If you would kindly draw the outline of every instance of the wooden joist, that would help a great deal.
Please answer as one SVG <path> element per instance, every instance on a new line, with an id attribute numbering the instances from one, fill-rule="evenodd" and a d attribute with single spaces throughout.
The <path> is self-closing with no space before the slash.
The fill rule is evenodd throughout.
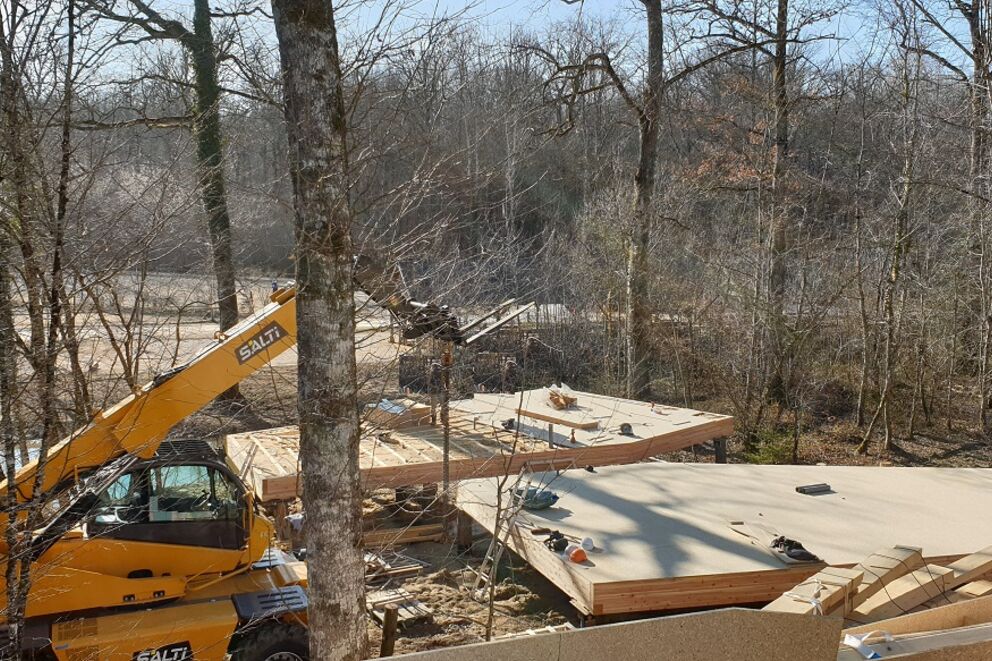
<path id="1" fill-rule="evenodd" d="M 951 574 L 947 577 L 946 582 L 948 589 L 953 589 L 977 579 L 992 570 L 992 547 L 988 547 L 980 551 L 966 556 L 958 560 L 948 564 L 947 568 L 951 570 Z"/>
<path id="2" fill-rule="evenodd" d="M 796 566 L 770 571 L 761 571 L 719 575 L 691 576 L 663 579 L 613 582 L 609 583 L 592 583 L 585 587 L 590 592 L 589 605 L 579 609 L 594 615 L 632 613 L 767 602 L 774 600 L 816 572 L 823 565 L 813 564 Z M 560 586 L 560 579 L 542 569 L 540 571 Z M 576 583 L 581 578 L 572 571 L 572 578 Z"/>
<path id="3" fill-rule="evenodd" d="M 975 598 L 992 595 L 992 581 L 983 579 L 966 584 L 956 589 L 954 592 L 963 598 Z"/>
<path id="4" fill-rule="evenodd" d="M 845 603 L 849 605 L 865 574 L 863 570 L 834 567 L 825 567 L 766 606 L 763 610 L 803 614 L 825 614 L 837 608 L 845 608 Z"/>

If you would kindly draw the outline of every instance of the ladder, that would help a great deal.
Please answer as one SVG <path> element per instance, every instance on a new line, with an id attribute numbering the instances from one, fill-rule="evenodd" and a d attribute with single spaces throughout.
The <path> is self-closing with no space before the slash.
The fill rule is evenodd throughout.
<path id="1" fill-rule="evenodd" d="M 483 561 L 476 571 L 476 578 L 472 591 L 472 597 L 479 602 L 484 600 L 486 589 L 495 578 L 499 563 L 506 548 L 518 517 L 524 508 L 527 496 L 537 473 L 555 471 L 559 474 L 565 470 L 576 467 L 575 459 L 559 460 L 552 459 L 524 462 L 512 487 L 509 492 L 509 502 L 497 515 L 490 544 Z"/>

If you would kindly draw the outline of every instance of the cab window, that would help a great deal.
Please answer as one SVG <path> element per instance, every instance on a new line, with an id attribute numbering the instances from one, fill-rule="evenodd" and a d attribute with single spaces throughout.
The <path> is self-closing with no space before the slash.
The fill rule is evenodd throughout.
<path id="1" fill-rule="evenodd" d="M 151 521 L 191 521 L 208 519 L 212 520 L 238 518 L 238 502 L 236 490 L 223 473 L 211 467 L 197 465 L 161 466 L 153 470 L 153 486 L 149 512 Z"/>

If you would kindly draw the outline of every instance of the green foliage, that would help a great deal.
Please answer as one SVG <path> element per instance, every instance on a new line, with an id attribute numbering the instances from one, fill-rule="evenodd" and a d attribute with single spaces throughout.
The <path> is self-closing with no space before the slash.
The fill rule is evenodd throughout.
<path id="1" fill-rule="evenodd" d="M 753 449 L 745 453 L 747 462 L 757 464 L 790 464 L 792 460 L 792 434 L 790 430 L 767 428 L 757 431 Z"/>

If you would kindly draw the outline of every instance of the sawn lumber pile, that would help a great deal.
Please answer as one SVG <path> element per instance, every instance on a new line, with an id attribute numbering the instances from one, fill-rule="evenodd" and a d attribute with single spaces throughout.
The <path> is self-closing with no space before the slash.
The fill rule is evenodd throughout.
<path id="1" fill-rule="evenodd" d="M 922 548 L 896 546 L 877 551 L 854 567 L 826 567 L 791 588 L 763 609 L 770 611 L 845 618 L 838 661 L 851 661 L 868 658 L 941 658 L 954 652 L 956 659 L 992 659 L 992 579 L 992 546 L 946 563 L 925 562 Z"/>

